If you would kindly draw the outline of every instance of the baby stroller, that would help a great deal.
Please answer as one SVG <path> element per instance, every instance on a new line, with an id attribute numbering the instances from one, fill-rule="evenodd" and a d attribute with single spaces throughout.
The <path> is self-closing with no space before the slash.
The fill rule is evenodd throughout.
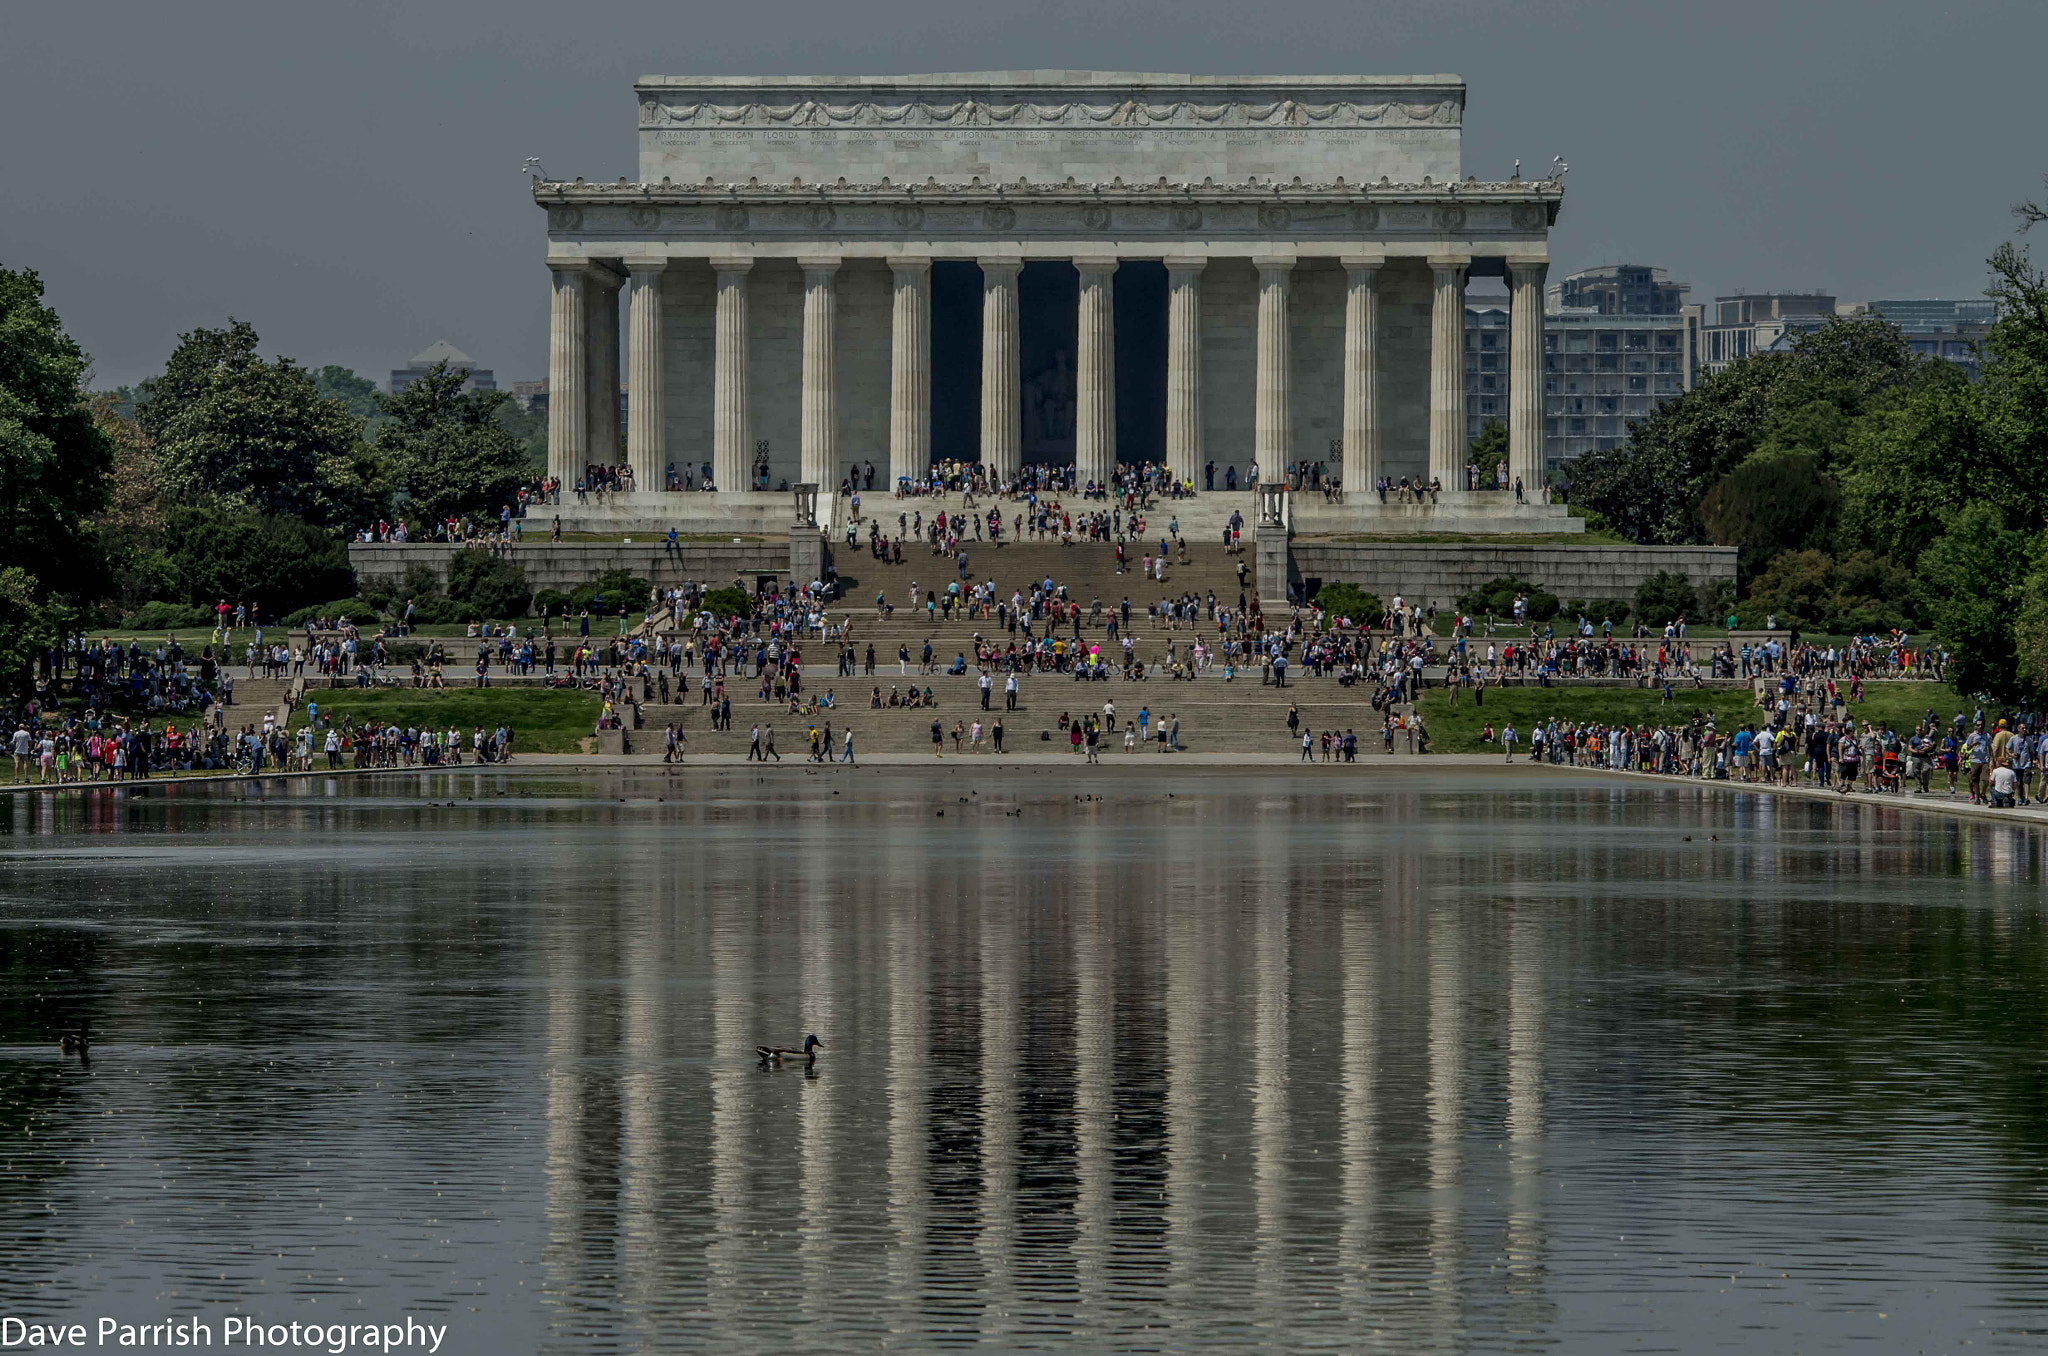
<path id="1" fill-rule="evenodd" d="M 1903 762 L 1901 754 L 1895 749 L 1885 749 L 1875 759 L 1873 774 L 1878 792 L 1898 793 L 1901 789 Z"/>

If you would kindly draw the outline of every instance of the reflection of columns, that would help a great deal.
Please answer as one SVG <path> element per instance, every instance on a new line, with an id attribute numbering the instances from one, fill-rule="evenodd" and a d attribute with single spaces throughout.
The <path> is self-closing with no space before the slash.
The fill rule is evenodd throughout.
<path id="1" fill-rule="evenodd" d="M 716 290 L 713 414 L 713 458 L 715 487 L 723 492 L 752 489 L 750 474 L 752 461 L 749 377 L 750 346 L 747 277 L 753 262 L 750 258 L 715 258 Z"/>
<path id="2" fill-rule="evenodd" d="M 1176 1335 L 1194 1312 L 1192 1287 L 1200 1272 L 1197 1251 L 1198 1200 L 1206 1185 L 1198 1151 L 1200 1071 L 1205 1065 L 1200 1047 L 1202 1005 L 1212 986 L 1204 983 L 1203 962 L 1215 955 L 1198 931 L 1199 916 L 1193 902 L 1205 899 L 1205 882 L 1188 863 L 1168 858 L 1167 907 L 1162 924 L 1166 931 L 1166 990 L 1165 997 L 1167 1084 L 1164 1099 L 1166 1152 L 1166 1245 L 1172 1286 L 1165 1311 L 1176 1316 Z"/>
<path id="3" fill-rule="evenodd" d="M 929 464 L 930 410 L 929 257 L 892 256 L 889 260 L 893 276 L 890 455 L 889 474 L 891 492 L 902 477 L 919 475 Z"/>
<path id="4" fill-rule="evenodd" d="M 1289 277 L 1296 260 L 1291 256 L 1261 256 L 1253 259 L 1259 273 L 1256 354 L 1254 433 L 1254 459 L 1262 483 L 1282 480 L 1291 447 L 1291 351 L 1289 331 Z"/>
<path id="5" fill-rule="evenodd" d="M 740 1266 L 749 1243 L 746 1219 L 747 1185 L 754 1160 L 750 1107 L 754 1072 L 736 1059 L 715 1061 L 710 1075 L 712 1234 L 707 1250 L 707 1298 L 714 1317 L 726 1329 L 736 1328 L 748 1300 Z M 715 910 L 711 925 L 712 1005 L 712 1049 L 731 1053 L 749 1049 L 761 1038 L 753 1020 L 752 927 L 734 910 Z"/>
<path id="6" fill-rule="evenodd" d="M 1434 278 L 1431 355 L 1430 474 L 1445 491 L 1463 491 L 1467 450 L 1464 340 L 1465 280 L 1469 259 L 1462 257 L 1430 257 Z"/>
<path id="7" fill-rule="evenodd" d="M 1259 1288 L 1267 1304 L 1283 1308 L 1287 1300 L 1285 1279 L 1286 1245 L 1285 1215 L 1289 1132 L 1288 1081 L 1291 938 L 1284 890 L 1262 901 L 1255 942 L 1254 1083 L 1252 1093 L 1252 1141 L 1255 1224 L 1254 1247 Z"/>
<path id="8" fill-rule="evenodd" d="M 664 1030 L 664 920 L 674 916 L 656 902 L 625 918 L 618 951 L 625 976 L 618 1078 L 621 1108 L 621 1167 L 619 1188 L 620 1292 L 638 1308 L 658 1303 L 661 1296 L 662 1209 L 665 1161 L 662 1143 L 669 1123 L 663 1107 L 666 1069 Z"/>
<path id="9" fill-rule="evenodd" d="M 1518 478 L 1529 501 L 1535 502 L 1545 475 L 1544 440 L 1544 290 L 1548 262 L 1541 260 L 1512 259 L 1508 262 L 1511 293 L 1510 329 L 1509 444 L 1510 489 Z"/>
<path id="10" fill-rule="evenodd" d="M 1342 920 L 1342 1086 L 1341 1119 L 1343 1217 L 1339 1232 L 1340 1269 L 1353 1302 L 1363 1298 L 1371 1262 L 1375 1187 L 1377 1012 L 1380 1000 L 1377 950 L 1373 931 L 1379 919 L 1355 907 L 1346 911 Z"/>
<path id="11" fill-rule="evenodd" d="M 586 402 L 588 425 L 588 460 L 603 465 L 616 465 L 623 454 L 620 418 L 619 298 L 624 278 L 607 267 L 592 267 L 586 276 Z"/>
<path id="12" fill-rule="evenodd" d="M 805 1208 L 798 1241 L 807 1307 L 822 1323 L 833 1300 L 832 1231 L 834 1208 L 839 1199 L 835 1182 L 837 1080 L 807 1077 L 799 1091 L 800 1167 Z M 816 854 L 806 854 L 806 882 L 800 982 L 803 1033 L 823 1033 L 828 1043 L 849 1024 L 840 1022 L 836 1002 L 842 931 L 835 924 L 831 884 L 825 879 L 822 859 Z"/>
<path id="13" fill-rule="evenodd" d="M 1176 479 L 1198 485 L 1203 456 L 1201 380 L 1201 274 L 1207 259 L 1197 257 L 1167 257 L 1169 286 L 1166 440 L 1166 461 Z"/>
<path id="14" fill-rule="evenodd" d="M 626 259 L 631 281 L 629 352 L 627 460 L 634 470 L 636 489 L 666 490 L 666 472 L 663 328 L 661 279 L 667 260 L 660 257 Z"/>
<path id="15" fill-rule="evenodd" d="M 1461 1162 L 1464 958 L 1460 944 L 1456 904 L 1425 915 L 1430 951 L 1428 1022 L 1429 1081 L 1426 1099 L 1430 1143 L 1431 1239 L 1432 1289 L 1447 1323 L 1456 1310 L 1460 1219 L 1461 1214 L 1457 1191 Z"/>
<path id="16" fill-rule="evenodd" d="M 821 493 L 831 494 L 837 482 L 838 451 L 836 405 L 836 308 L 834 276 L 841 263 L 836 257 L 798 259 L 805 275 L 801 372 L 800 479 L 818 486 Z"/>
<path id="17" fill-rule="evenodd" d="M 981 1081 L 982 1208 L 979 1238 L 989 1309 L 998 1314 L 1008 1311 L 1016 1272 L 1018 1220 L 1017 1189 L 1019 1173 L 1019 1058 L 1022 1042 L 1014 917 L 1008 909 L 986 908 L 981 920 Z"/>
<path id="18" fill-rule="evenodd" d="M 1107 935 L 1099 903 L 1084 904 L 1080 923 L 1073 931 L 1076 980 L 1075 1089 L 1077 1278 L 1082 1322 L 1098 1319 L 1106 1301 L 1114 1206 L 1112 1197 L 1115 1100 L 1114 1075 L 1115 1023 L 1111 938 Z"/>
<path id="19" fill-rule="evenodd" d="M 889 1121 L 889 1217 L 895 1233 L 895 1245 L 888 1251 L 892 1297 L 903 1332 L 915 1330 L 921 1307 L 920 1284 L 925 1262 L 925 1224 L 931 1197 L 927 1185 L 927 1070 L 929 1041 L 927 967 L 924 951 L 924 920 L 916 915 L 914 902 L 895 905 L 889 920 L 889 982 L 890 1016 L 888 1089 Z"/>
<path id="20" fill-rule="evenodd" d="M 583 472 L 587 445 L 585 288 L 586 266 L 583 260 L 550 261 L 552 280 L 548 428 L 549 470 L 566 491 Z"/>
<path id="21" fill-rule="evenodd" d="M 1014 475 L 1021 463 L 1021 363 L 1018 282 L 1021 259 L 985 258 L 979 261 L 983 277 L 980 459 L 990 473 L 1002 478 Z"/>
<path id="22" fill-rule="evenodd" d="M 1384 469 L 1378 381 L 1378 274 L 1384 260 L 1377 256 L 1344 258 L 1348 280 L 1342 397 L 1343 487 L 1350 494 L 1370 494 Z"/>
<path id="23" fill-rule="evenodd" d="M 1527 906 L 1518 907 L 1510 928 L 1507 1109 L 1506 1126 L 1509 1143 L 1510 1193 L 1507 1238 L 1507 1258 L 1510 1274 L 1527 1280 L 1536 1270 L 1541 1242 L 1540 1180 L 1543 1130 L 1543 1077 L 1544 985 L 1541 917 Z"/>
<path id="24" fill-rule="evenodd" d="M 1114 346 L 1113 280 L 1117 259 L 1083 257 L 1074 260 L 1080 276 L 1080 288 L 1076 385 L 1076 473 L 1079 483 L 1106 484 L 1117 463 Z"/>

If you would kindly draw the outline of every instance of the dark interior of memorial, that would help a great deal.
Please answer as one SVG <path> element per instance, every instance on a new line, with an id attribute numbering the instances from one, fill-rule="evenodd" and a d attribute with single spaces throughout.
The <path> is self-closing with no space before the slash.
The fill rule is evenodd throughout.
<path id="1" fill-rule="evenodd" d="M 1022 462 L 1066 465 L 1074 462 L 1075 346 L 1078 322 L 1079 274 L 1071 262 L 1027 261 L 1018 281 Z M 1119 264 L 1113 283 L 1118 461 L 1125 463 L 1163 460 L 1165 454 L 1167 273 L 1163 262 L 1126 260 Z M 931 271 L 931 446 L 933 459 L 979 459 L 982 273 L 977 263 L 936 260 Z"/>

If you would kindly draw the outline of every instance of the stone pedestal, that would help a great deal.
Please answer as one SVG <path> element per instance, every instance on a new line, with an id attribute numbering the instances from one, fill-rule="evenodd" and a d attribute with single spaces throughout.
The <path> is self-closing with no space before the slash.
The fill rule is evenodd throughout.
<path id="1" fill-rule="evenodd" d="M 1261 523 L 1255 529 L 1256 572 L 1255 579 L 1260 599 L 1269 612 L 1284 605 L 1287 598 L 1290 573 L 1289 528 L 1283 523 Z"/>
<path id="2" fill-rule="evenodd" d="M 789 530 L 789 576 L 799 588 L 824 579 L 826 559 L 825 532 L 815 524 L 793 524 Z"/>

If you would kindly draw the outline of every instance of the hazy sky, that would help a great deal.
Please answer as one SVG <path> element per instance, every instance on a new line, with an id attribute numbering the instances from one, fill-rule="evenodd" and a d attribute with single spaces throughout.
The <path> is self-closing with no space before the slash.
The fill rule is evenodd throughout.
<path id="1" fill-rule="evenodd" d="M 508 381 L 545 375 L 547 306 L 543 221 L 518 166 L 536 154 L 557 177 L 635 174 L 633 79 L 642 74 L 876 73 L 1065 67 L 1210 73 L 1456 73 L 1469 81 L 1464 167 L 1484 180 L 1564 154 L 1572 169 L 1552 246 L 1553 274 L 1620 259 L 1665 265 L 1701 299 L 1717 290 L 1829 288 L 1842 298 L 1980 295 L 1985 256 L 2011 233 L 2010 202 L 2038 191 L 2048 164 L 2048 108 L 2039 60 L 2048 31 L 2048 0 L 1632 0 L 1400 0 L 1102 0 L 724 4 L 501 1 L 495 4 L 57 3 L 6 6 L 0 265 L 34 268 L 107 386 L 156 372 L 179 332 L 236 316 L 255 324 L 267 350 L 376 375 L 444 337 Z"/>

